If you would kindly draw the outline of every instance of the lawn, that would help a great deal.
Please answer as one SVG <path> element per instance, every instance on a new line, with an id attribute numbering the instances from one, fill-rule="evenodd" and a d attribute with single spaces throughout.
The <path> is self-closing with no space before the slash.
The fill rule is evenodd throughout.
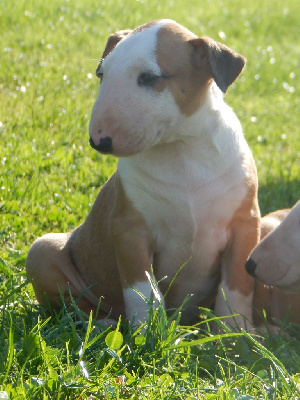
<path id="1" fill-rule="evenodd" d="M 299 69 L 300 51 L 299 0 L 280 1 L 210 0 L 197 1 L 119 0 L 60 0 L 45 1 L 39 0 L 0 0 L 0 141 L 0 215 L 0 398 L 23 399 L 295 399 L 300 397 L 300 344 L 299 327 L 284 324 L 278 336 L 270 333 L 253 336 L 243 333 L 237 336 L 230 332 L 222 338 L 211 335 L 208 320 L 213 317 L 208 310 L 201 310 L 205 320 L 193 327 L 181 326 L 176 315 L 168 319 L 162 309 L 150 312 L 148 323 L 144 330 L 133 331 L 127 324 L 114 330 L 105 328 L 78 310 L 75 304 L 58 312 L 40 309 L 35 300 L 31 284 L 27 281 L 24 267 L 27 252 L 34 239 L 43 233 L 69 231 L 84 220 L 100 188 L 116 168 L 116 158 L 101 156 L 89 146 L 87 129 L 92 105 L 96 97 L 99 82 L 94 73 L 109 34 L 119 29 L 133 28 L 152 19 L 172 18 L 197 34 L 210 36 L 243 54 L 248 60 L 247 67 L 225 96 L 226 100 L 238 115 L 257 164 L 260 185 L 259 198 L 262 213 L 292 206 L 300 197 L 300 135 L 299 131 L 300 89 Z"/>

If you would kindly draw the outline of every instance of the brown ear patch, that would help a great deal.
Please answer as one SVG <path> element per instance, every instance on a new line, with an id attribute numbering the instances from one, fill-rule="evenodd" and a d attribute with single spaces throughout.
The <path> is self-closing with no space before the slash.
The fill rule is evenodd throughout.
<path id="1" fill-rule="evenodd" d="M 197 64 L 200 65 L 202 61 L 206 58 L 209 66 L 212 77 L 220 89 L 225 93 L 230 85 L 235 81 L 243 69 L 246 63 L 246 59 L 241 55 L 224 45 L 215 41 L 208 37 L 203 37 L 194 39 L 190 40 L 190 42 L 193 46 L 196 52 L 196 60 L 198 60 Z"/>
<path id="2" fill-rule="evenodd" d="M 168 23 L 161 28 L 158 33 L 156 51 L 158 64 L 165 79 L 163 79 L 156 89 L 163 90 L 166 86 L 170 90 L 181 112 L 185 115 L 189 116 L 196 112 L 201 106 L 206 98 L 206 94 L 210 84 L 211 76 L 207 63 L 203 63 L 198 67 L 192 62 L 194 50 L 189 41 L 195 37 L 189 31 L 177 24 L 173 23 Z"/>

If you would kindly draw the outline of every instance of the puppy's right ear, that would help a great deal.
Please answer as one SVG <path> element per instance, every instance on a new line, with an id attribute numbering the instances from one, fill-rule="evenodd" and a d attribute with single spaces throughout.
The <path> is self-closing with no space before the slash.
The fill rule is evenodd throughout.
<path id="1" fill-rule="evenodd" d="M 103 59 L 109 54 L 122 39 L 132 32 L 132 30 L 122 30 L 114 33 L 109 36 L 106 46 L 103 53 L 102 58 Z"/>
<path id="2" fill-rule="evenodd" d="M 189 41 L 195 49 L 194 58 L 195 63 L 198 68 L 204 65 L 208 67 L 211 75 L 218 87 L 225 93 L 230 85 L 235 81 L 243 69 L 246 63 L 246 59 L 241 55 L 237 53 L 223 44 L 219 43 L 208 37 L 201 37 L 193 39 Z"/>

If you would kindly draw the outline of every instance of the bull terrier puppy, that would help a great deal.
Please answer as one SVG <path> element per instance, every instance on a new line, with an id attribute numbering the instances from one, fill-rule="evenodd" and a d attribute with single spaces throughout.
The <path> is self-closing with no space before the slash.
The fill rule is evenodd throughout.
<path id="1" fill-rule="evenodd" d="M 187 295 L 193 295 L 182 311 L 182 323 L 189 324 L 197 320 L 200 306 L 209 307 L 213 305 L 216 313 L 222 317 L 238 312 L 252 322 L 252 301 L 254 281 L 244 268 L 246 260 L 258 241 L 260 218 L 257 197 L 257 175 L 253 158 L 236 115 L 225 103 L 222 95 L 241 73 L 246 61 L 241 55 L 208 37 L 199 37 L 172 20 L 159 20 L 148 23 L 133 30 L 120 31 L 110 36 L 96 72 L 101 81 L 99 93 L 93 108 L 89 127 L 90 143 L 98 152 L 118 156 L 117 171 L 102 188 L 86 220 L 70 233 L 50 233 L 36 240 L 30 249 L 27 260 L 27 270 L 39 302 L 45 305 L 45 295 L 52 304 L 60 303 L 60 291 L 68 303 L 70 292 L 84 311 L 96 310 L 100 300 L 101 317 L 108 314 L 115 320 L 121 315 L 137 323 L 146 319 L 148 310 L 147 300 L 153 301 L 155 306 L 162 300 L 166 309 L 175 309 L 181 306 Z M 244 319 L 240 316 L 234 321 L 244 327 Z"/>

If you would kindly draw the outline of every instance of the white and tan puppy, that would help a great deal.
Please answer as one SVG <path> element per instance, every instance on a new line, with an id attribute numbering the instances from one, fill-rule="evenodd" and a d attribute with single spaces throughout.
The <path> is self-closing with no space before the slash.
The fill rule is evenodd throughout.
<path id="1" fill-rule="evenodd" d="M 249 254 L 258 241 L 260 218 L 257 199 L 257 176 L 253 158 L 243 135 L 241 125 L 232 110 L 224 103 L 222 94 L 241 72 L 245 63 L 244 57 L 207 37 L 199 38 L 185 28 L 170 20 L 158 20 L 131 31 L 116 32 L 109 39 L 96 75 L 101 78 L 99 94 L 92 111 L 89 130 L 91 145 L 101 153 L 108 153 L 119 157 L 117 171 L 101 190 L 87 219 L 71 233 L 49 234 L 38 239 L 31 247 L 27 261 L 27 271 L 41 305 L 45 303 L 45 293 L 52 304 L 60 301 L 60 289 L 68 302 L 69 289 L 83 310 L 96 309 L 101 298 L 100 310 L 114 318 L 121 315 L 137 322 L 146 320 L 148 306 L 136 289 L 147 299 L 152 298 L 153 287 L 150 283 L 151 265 L 158 288 L 153 295 L 156 303 L 164 296 L 165 309 L 173 309 L 180 306 L 188 294 L 193 294 L 182 313 L 182 323 L 190 323 L 198 319 L 198 306 L 211 306 L 215 301 L 215 312 L 220 315 L 229 315 L 236 310 L 252 320 L 253 278 L 248 275 L 244 267 Z M 184 266 L 171 287 L 169 285 L 182 265 Z"/>
<path id="2" fill-rule="evenodd" d="M 279 210 L 266 215 L 261 221 L 261 241 L 253 251 L 246 264 L 246 268 L 249 273 L 257 278 L 255 285 L 253 304 L 254 308 L 257 312 L 254 316 L 255 324 L 260 325 L 263 321 L 261 310 L 265 310 L 267 318 L 271 323 L 287 318 L 292 322 L 300 323 L 300 314 L 299 310 L 300 304 L 300 201 L 291 209 Z"/>
<path id="3" fill-rule="evenodd" d="M 276 286 L 288 292 L 300 292 L 300 201 L 290 210 L 281 210 L 267 215 L 262 221 L 263 225 L 269 228 L 270 233 L 262 240 L 252 252 L 250 257 L 246 264 L 246 268 L 249 273 L 267 285 Z"/>

